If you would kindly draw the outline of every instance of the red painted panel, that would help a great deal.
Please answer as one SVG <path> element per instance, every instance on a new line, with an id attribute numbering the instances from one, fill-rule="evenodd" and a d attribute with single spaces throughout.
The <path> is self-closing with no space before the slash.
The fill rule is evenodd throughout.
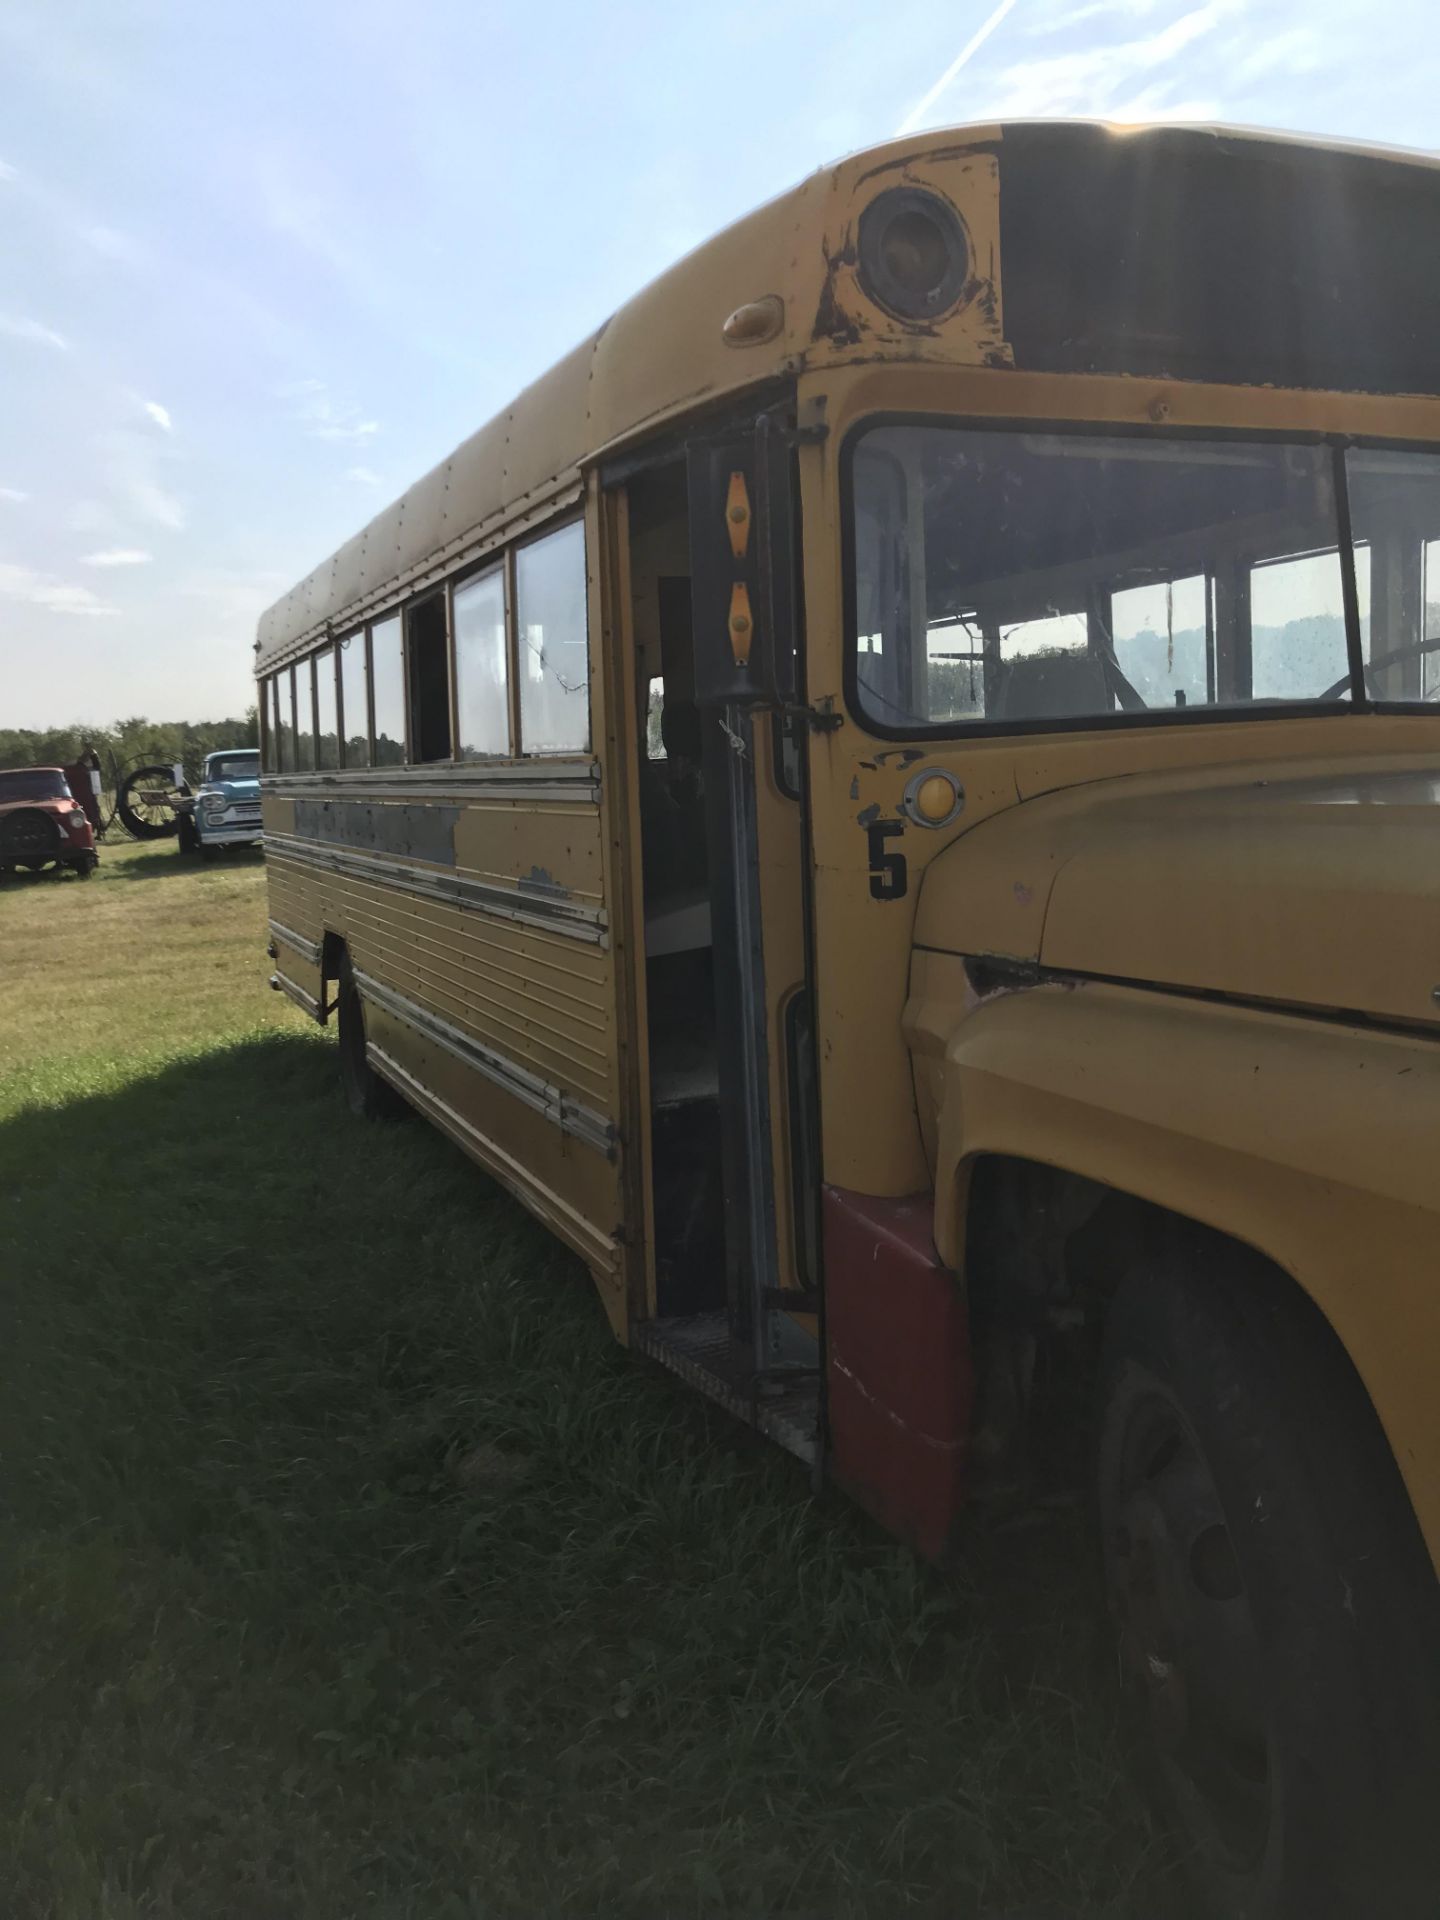
<path id="1" fill-rule="evenodd" d="M 831 1467 L 835 1477 L 880 1521 L 932 1559 L 944 1551 L 964 1499 L 973 1397 L 971 1353 L 963 1291 L 955 1275 L 940 1264 L 932 1239 L 933 1201 L 928 1193 L 897 1199 L 875 1198 L 828 1186 L 823 1196 L 827 1373 Z"/>

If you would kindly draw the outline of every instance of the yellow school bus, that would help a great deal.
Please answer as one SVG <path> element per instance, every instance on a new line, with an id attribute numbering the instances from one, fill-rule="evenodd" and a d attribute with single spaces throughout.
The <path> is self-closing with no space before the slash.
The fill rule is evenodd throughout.
<path id="1" fill-rule="evenodd" d="M 408 1102 L 537 1213 L 587 1264 L 616 1334 L 802 1457 L 929 1556 L 953 1554 L 968 1501 L 1022 1497 L 1053 1448 L 1088 1462 L 1124 1694 L 1211 1914 L 1433 1916 L 1440 1526 L 1440 810 L 1440 264 L 1440 175 L 1430 159 L 1214 130 L 1049 124 L 976 127 L 904 138 L 829 167 L 680 261 L 266 613 L 257 640 L 273 984 L 337 1032 L 343 1088 L 361 1114 Z"/>

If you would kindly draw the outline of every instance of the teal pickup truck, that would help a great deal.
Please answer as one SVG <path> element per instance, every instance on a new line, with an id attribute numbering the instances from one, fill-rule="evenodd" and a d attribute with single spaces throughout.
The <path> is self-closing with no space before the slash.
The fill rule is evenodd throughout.
<path id="1" fill-rule="evenodd" d="M 211 858 L 219 849 L 258 843 L 261 839 L 260 766 L 258 749 L 239 748 L 213 752 L 205 757 L 201 779 L 190 804 L 179 815 L 179 837 L 181 853 L 198 852 L 202 858 Z"/>

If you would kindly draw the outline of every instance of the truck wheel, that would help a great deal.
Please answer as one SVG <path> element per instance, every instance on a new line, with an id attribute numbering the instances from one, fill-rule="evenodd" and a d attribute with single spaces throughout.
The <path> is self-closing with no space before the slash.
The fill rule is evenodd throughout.
<path id="1" fill-rule="evenodd" d="M 199 838 L 192 816 L 183 812 L 177 819 L 178 851 L 183 855 L 193 854 L 199 850 L 200 844 Z"/>
<path id="2" fill-rule="evenodd" d="M 1099 1499 L 1104 1567 L 1125 1699 L 1139 1739 L 1145 1780 L 1168 1823 L 1179 1830 L 1204 1913 L 1218 1920 L 1309 1920 L 1371 1913 L 1395 1920 L 1433 1916 L 1440 1866 L 1435 1807 L 1440 1788 L 1440 1591 L 1387 1443 L 1350 1363 L 1316 1310 L 1261 1261 L 1198 1241 L 1193 1249 L 1132 1272 L 1115 1295 L 1107 1325 L 1099 1454 Z"/>
<path id="3" fill-rule="evenodd" d="M 348 954 L 342 955 L 337 983 L 338 1033 L 341 1084 L 347 1104 L 353 1113 L 370 1120 L 396 1117 L 404 1108 L 404 1102 L 389 1084 L 373 1071 L 367 1060 L 364 1010 Z"/>

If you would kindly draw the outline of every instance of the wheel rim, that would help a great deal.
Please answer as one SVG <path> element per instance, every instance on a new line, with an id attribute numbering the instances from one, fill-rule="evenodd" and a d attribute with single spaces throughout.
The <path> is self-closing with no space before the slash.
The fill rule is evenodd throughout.
<path id="1" fill-rule="evenodd" d="M 1175 1406 L 1159 1394 L 1144 1397 L 1131 1407 L 1114 1465 L 1105 1543 L 1107 1581 L 1119 1635 L 1122 1680 L 1133 1699 L 1141 1703 L 1178 1811 L 1197 1841 L 1237 1872 L 1254 1867 L 1264 1850 L 1271 1822 L 1271 1751 L 1259 1643 L 1226 1515 L 1201 1448 Z"/>

